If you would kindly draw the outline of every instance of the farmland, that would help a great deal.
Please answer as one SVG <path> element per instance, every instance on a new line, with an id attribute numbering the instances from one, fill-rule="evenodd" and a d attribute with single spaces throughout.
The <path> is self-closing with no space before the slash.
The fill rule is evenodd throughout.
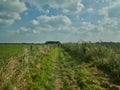
<path id="1" fill-rule="evenodd" d="M 37 45 L 30 44 L 28 45 L 22 44 L 16 45 L 18 44 L 11 45 L 13 44 L 5 45 L 1 44 L 0 47 L 0 90 L 120 90 L 120 44 L 105 44 L 85 43 L 67 43 L 59 46 L 57 45 Z"/>

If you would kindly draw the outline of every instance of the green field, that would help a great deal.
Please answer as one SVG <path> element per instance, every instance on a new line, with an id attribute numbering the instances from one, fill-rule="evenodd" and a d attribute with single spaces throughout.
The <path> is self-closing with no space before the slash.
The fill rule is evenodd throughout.
<path id="1" fill-rule="evenodd" d="M 27 45 L 21 44 L 17 45 L 0 45 L 0 90 L 120 90 L 120 44 L 106 44 L 84 43 L 65 43 L 67 44 L 57 45 Z"/>

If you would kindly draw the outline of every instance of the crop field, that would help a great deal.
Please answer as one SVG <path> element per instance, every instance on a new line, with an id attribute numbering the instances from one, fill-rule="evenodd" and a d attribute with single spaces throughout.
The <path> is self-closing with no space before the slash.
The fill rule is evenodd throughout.
<path id="1" fill-rule="evenodd" d="M 0 47 L 0 90 L 120 90 L 120 44 L 105 44 L 85 43 L 65 43 L 60 45 L 50 44 L 45 44 L 41 45 L 33 44 L 29 45 L 23 44 L 1 44 Z"/>

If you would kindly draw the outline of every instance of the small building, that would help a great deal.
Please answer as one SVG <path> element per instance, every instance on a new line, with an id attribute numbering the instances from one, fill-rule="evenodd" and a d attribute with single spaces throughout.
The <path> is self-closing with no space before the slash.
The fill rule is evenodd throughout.
<path id="1" fill-rule="evenodd" d="M 61 44 L 60 41 L 46 41 L 45 45 L 46 44 Z"/>

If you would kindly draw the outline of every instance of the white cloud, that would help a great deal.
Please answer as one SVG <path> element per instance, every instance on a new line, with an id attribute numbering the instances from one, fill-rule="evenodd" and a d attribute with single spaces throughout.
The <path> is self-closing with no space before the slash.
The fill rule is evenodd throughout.
<path id="1" fill-rule="evenodd" d="M 33 25 L 39 25 L 39 22 L 36 20 L 34 20 L 30 23 Z"/>
<path id="2" fill-rule="evenodd" d="M 108 3 L 112 3 L 113 0 L 102 0 L 103 3 L 107 2 Z M 115 1 L 116 0 L 114 0 L 114 1 Z"/>
<path id="3" fill-rule="evenodd" d="M 61 1 L 55 0 L 53 4 L 50 5 L 51 7 L 56 8 L 62 8 L 64 13 L 77 13 L 81 11 L 84 7 L 84 5 L 79 1 L 81 0 L 73 0 L 75 1 L 71 0 L 59 0 Z"/>
<path id="4" fill-rule="evenodd" d="M 46 11 L 44 11 L 43 6 L 45 5 L 49 5 L 49 7 L 56 9 L 62 9 L 62 12 L 68 14 L 69 13 L 74 14 L 75 13 L 79 13 L 84 7 L 84 6 L 81 2 L 81 0 L 73 0 L 75 1 L 71 0 L 28 0 L 30 1 L 26 0 L 27 2 L 31 4 L 31 5 L 35 7 L 39 10 L 45 12 L 49 13 L 48 12 L 48 10 Z"/>
<path id="5" fill-rule="evenodd" d="M 116 16 L 120 16 L 120 10 L 119 12 L 120 5 L 120 1 L 118 0 L 113 0 L 115 1 L 111 0 L 109 2 L 109 6 L 108 4 L 107 6 L 102 8 L 102 9 L 99 10 L 99 12 L 101 15 L 105 15 L 106 17 L 110 17 L 108 16 L 113 15 L 114 18 L 114 14 Z"/>
<path id="6" fill-rule="evenodd" d="M 6 31 L 8 31 L 8 33 L 6 36 L 10 34 L 9 32 L 14 33 L 11 35 L 19 35 L 24 39 L 28 34 L 29 36 L 30 37 L 25 40 L 30 40 L 30 38 L 34 41 L 37 37 L 37 40 L 41 39 L 42 41 L 47 40 L 53 39 L 57 40 L 61 39 L 62 40 L 66 38 L 68 41 L 75 40 L 83 39 L 84 40 L 111 40 L 119 40 L 120 34 L 120 10 L 119 12 L 120 4 L 120 0 L 15 0 L 12 2 L 13 0 L 1 0 L 0 3 L 0 25 L 3 26 L 12 24 L 16 21 L 14 20 L 19 20 L 22 18 L 19 14 L 23 13 L 22 15 L 26 16 L 25 20 L 19 22 L 20 25 L 14 25 L 10 28 L 19 27 L 15 30 L 11 30 L 6 27 Z M 29 11 L 26 11 L 28 7 Z M 25 5 L 26 1 L 28 3 Z M 1 32 L 0 35 L 2 35 Z"/>
<path id="7" fill-rule="evenodd" d="M 39 10 L 45 12 L 47 11 L 44 11 L 42 7 L 47 4 L 53 1 L 51 0 L 21 0 L 28 3 L 32 6 L 33 6 Z"/>
<path id="8" fill-rule="evenodd" d="M 93 30 L 97 27 L 95 25 L 89 22 L 82 22 L 81 25 L 81 27 L 80 27 L 82 30 L 89 31 Z"/>
<path id="9" fill-rule="evenodd" d="M 60 32 L 58 31 L 62 32 L 60 31 L 71 32 L 75 30 L 75 29 L 72 25 L 72 23 L 70 19 L 66 16 L 60 15 L 54 16 L 50 16 L 42 15 L 36 18 L 36 19 L 31 21 L 30 26 L 31 27 L 27 27 L 22 28 L 21 31 L 22 31 L 26 30 L 24 31 L 28 30 L 28 29 L 29 28 L 29 30 L 30 31 L 32 31 L 34 33 L 38 33 L 42 31 L 47 31 L 47 32 L 51 31 L 55 31 L 55 32 L 57 31 Z"/>
<path id="10" fill-rule="evenodd" d="M 103 33 L 101 32 L 108 33 L 114 33 L 112 34 L 116 33 L 120 34 L 120 30 L 119 27 L 120 29 L 119 23 L 120 25 L 120 20 L 117 19 L 119 18 L 112 18 L 107 17 L 103 18 L 102 20 L 100 20 L 96 23 L 86 22 L 88 21 L 84 22 L 86 21 L 81 22 L 81 26 L 79 30 L 84 33 L 84 32 L 88 32 L 97 33 L 95 32 Z"/>
<path id="11" fill-rule="evenodd" d="M 99 20 L 98 24 L 105 25 L 110 25 L 114 26 L 118 24 L 118 23 L 116 19 L 117 18 L 110 18 L 107 17 L 103 18 L 100 22 Z"/>
<path id="12" fill-rule="evenodd" d="M 9 25 L 14 23 L 16 19 L 17 20 L 20 20 L 21 19 L 20 14 L 21 13 L 25 11 L 26 9 L 27 11 L 27 9 L 24 2 L 22 2 L 19 0 L 14 0 L 12 3 L 12 0 L 3 0 L 1 1 L 0 2 L 0 23 L 1 27 L 3 25 Z"/>
<path id="13" fill-rule="evenodd" d="M 94 9 L 93 8 L 89 8 L 88 7 L 87 12 L 92 13 L 94 12 Z"/>
<path id="14" fill-rule="evenodd" d="M 19 29 L 24 32 L 27 32 L 28 30 L 28 28 L 22 27 Z"/>
<path id="15" fill-rule="evenodd" d="M 45 16 L 41 16 L 37 17 L 37 19 L 40 23 L 47 24 L 51 26 L 58 27 L 58 26 L 71 25 L 71 20 L 66 16 L 61 15 L 55 16 L 49 16 L 43 15 Z"/>
<path id="16" fill-rule="evenodd" d="M 111 0 L 110 1 L 108 0 L 103 0 L 109 2 L 108 6 L 107 4 L 105 8 L 104 6 L 103 8 L 99 10 L 99 14 L 102 15 L 103 15 L 104 18 L 102 20 L 98 21 L 98 25 L 99 25 L 104 28 L 105 31 L 112 31 L 116 32 L 120 31 L 119 27 L 120 29 L 119 23 L 120 25 L 120 10 L 119 12 L 120 4 L 120 0 L 113 0 L 115 1 Z"/>

